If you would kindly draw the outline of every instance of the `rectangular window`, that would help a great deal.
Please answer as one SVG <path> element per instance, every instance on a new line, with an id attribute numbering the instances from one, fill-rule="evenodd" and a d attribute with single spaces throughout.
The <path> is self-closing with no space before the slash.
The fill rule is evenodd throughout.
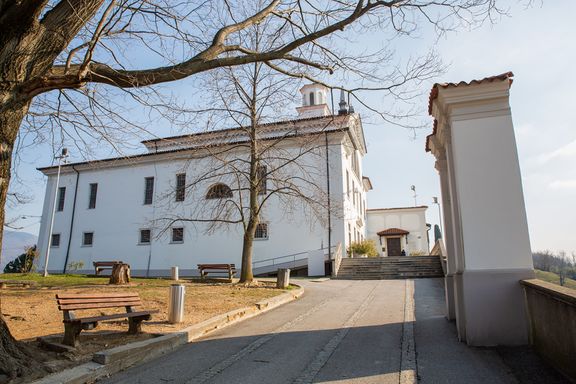
<path id="1" fill-rule="evenodd" d="M 52 234 L 51 243 L 51 247 L 59 247 L 60 245 L 60 234 Z"/>
<path id="2" fill-rule="evenodd" d="M 90 186 L 89 205 L 88 209 L 95 209 L 96 205 L 96 203 L 98 184 L 96 183 L 91 183 Z"/>
<path id="3" fill-rule="evenodd" d="M 352 242 L 352 233 L 351 226 L 352 225 L 348 224 L 348 236 L 349 244 L 353 243 Z"/>
<path id="4" fill-rule="evenodd" d="M 146 177 L 145 180 L 145 188 L 144 205 L 148 205 L 152 204 L 153 200 L 154 184 L 154 177 Z"/>
<path id="5" fill-rule="evenodd" d="M 346 191 L 348 199 L 350 198 L 350 187 L 349 172 L 350 171 L 346 170 Z"/>
<path id="6" fill-rule="evenodd" d="M 139 244 L 150 244 L 151 240 L 151 230 L 149 229 L 141 229 L 140 232 Z"/>
<path id="7" fill-rule="evenodd" d="M 352 168 L 355 174 L 360 178 L 359 161 L 358 163 L 357 151 L 354 151 L 352 154 Z"/>
<path id="8" fill-rule="evenodd" d="M 184 241 L 184 228 L 180 227 L 176 228 L 172 228 L 172 238 L 171 242 L 174 243 L 183 243 Z"/>
<path id="9" fill-rule="evenodd" d="M 93 237 L 94 233 L 92 232 L 84 232 L 83 235 L 83 241 L 82 245 L 85 246 L 92 246 L 93 244 Z"/>
<path id="10" fill-rule="evenodd" d="M 177 174 L 176 177 L 176 194 L 175 199 L 177 202 L 184 201 L 185 197 L 186 174 Z"/>
<path id="11" fill-rule="evenodd" d="M 258 166 L 257 170 L 258 188 L 258 194 L 261 195 L 265 195 L 267 192 L 267 167 L 265 166 Z"/>
<path id="12" fill-rule="evenodd" d="M 266 223 L 259 223 L 258 225 L 257 223 L 255 234 L 255 239 L 267 239 L 269 238 L 268 229 L 268 224 Z"/>
<path id="13" fill-rule="evenodd" d="M 63 211 L 64 208 L 65 198 L 66 187 L 60 187 L 58 193 L 57 211 Z"/>

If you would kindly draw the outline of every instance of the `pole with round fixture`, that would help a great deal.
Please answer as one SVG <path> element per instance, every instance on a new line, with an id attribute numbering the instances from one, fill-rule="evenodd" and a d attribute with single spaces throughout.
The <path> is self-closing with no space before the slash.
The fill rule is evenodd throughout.
<path id="1" fill-rule="evenodd" d="M 60 155 L 55 157 L 58 161 L 58 168 L 57 175 L 52 212 L 51 218 L 48 235 L 48 242 L 46 252 L 45 262 L 43 274 L 43 278 L 48 276 L 48 265 L 50 253 L 50 249 L 52 245 L 52 235 L 58 195 L 59 182 L 62 162 L 66 163 L 65 162 L 67 157 L 69 156 L 67 148 L 63 148 Z"/>
<path id="2" fill-rule="evenodd" d="M 436 204 L 438 207 L 438 212 L 439 218 L 438 216 L 440 229 L 443 237 L 444 235 L 444 234 L 442 222 L 442 216 L 441 207 L 437 197 L 433 196 L 435 197 L 432 197 L 433 201 L 433 204 Z"/>

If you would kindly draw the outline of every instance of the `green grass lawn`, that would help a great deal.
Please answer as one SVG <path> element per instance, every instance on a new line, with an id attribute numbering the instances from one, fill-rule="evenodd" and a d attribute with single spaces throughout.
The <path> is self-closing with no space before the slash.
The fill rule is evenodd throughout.
<path id="1" fill-rule="evenodd" d="M 559 285 L 560 285 L 560 279 L 558 275 L 556 273 L 543 271 L 539 270 L 535 269 L 536 277 L 537 278 L 541 280 Z M 576 289 L 576 280 L 575 280 L 567 278 L 565 280 L 565 287 L 573 289 Z"/>
<path id="2" fill-rule="evenodd" d="M 5 273 L 0 275 L 0 280 L 31 281 L 36 282 L 39 286 L 52 287 L 83 286 L 81 285 L 107 285 L 109 281 L 109 276 L 97 277 L 85 275 L 71 274 L 61 275 L 63 274 L 54 274 L 44 277 L 38 273 Z M 139 278 L 132 278 L 131 282 L 141 285 L 152 286 L 167 286 L 174 283 L 173 281 L 166 279 L 159 279 L 155 278 L 151 279 Z"/>

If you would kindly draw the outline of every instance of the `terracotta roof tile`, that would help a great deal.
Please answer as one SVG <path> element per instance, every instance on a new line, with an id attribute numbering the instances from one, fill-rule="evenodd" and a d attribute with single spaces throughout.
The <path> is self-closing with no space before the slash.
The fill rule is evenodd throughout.
<path id="1" fill-rule="evenodd" d="M 388 236 L 401 235 L 405 235 L 409 234 L 409 231 L 397 228 L 388 228 L 388 229 L 378 232 L 377 233 L 378 236 Z"/>
<path id="2" fill-rule="evenodd" d="M 435 83 L 432 88 L 429 95 L 429 100 L 428 111 L 429 115 L 432 115 L 432 109 L 434 100 L 438 97 L 439 92 L 439 88 L 453 88 L 461 86 L 467 86 L 493 82 L 496 81 L 503 81 L 508 80 L 510 87 L 512 83 L 514 74 L 510 71 L 505 73 L 498 75 L 482 78 L 484 79 L 475 79 L 468 82 L 464 81 L 461 81 L 457 83 Z M 437 122 L 435 119 L 432 133 L 426 137 L 426 152 L 430 151 L 429 145 L 430 137 L 435 135 L 437 130 Z"/>

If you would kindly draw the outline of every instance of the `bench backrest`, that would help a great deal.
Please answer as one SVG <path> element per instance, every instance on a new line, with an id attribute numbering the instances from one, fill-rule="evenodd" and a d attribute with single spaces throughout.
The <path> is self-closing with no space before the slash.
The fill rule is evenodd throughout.
<path id="1" fill-rule="evenodd" d="M 227 269 L 231 268 L 235 269 L 235 264 L 198 264 L 198 268 L 201 269 Z"/>
<path id="2" fill-rule="evenodd" d="M 102 266 L 114 266 L 114 265 L 122 262 L 118 261 L 101 261 L 99 262 L 93 262 L 93 264 L 95 267 Z"/>
<path id="3" fill-rule="evenodd" d="M 88 309 L 110 308 L 117 307 L 122 307 L 141 306 L 142 303 L 138 293 L 114 294 L 107 294 L 95 293 L 93 294 L 57 294 L 56 297 L 59 310 L 66 311 L 70 311 Z"/>

